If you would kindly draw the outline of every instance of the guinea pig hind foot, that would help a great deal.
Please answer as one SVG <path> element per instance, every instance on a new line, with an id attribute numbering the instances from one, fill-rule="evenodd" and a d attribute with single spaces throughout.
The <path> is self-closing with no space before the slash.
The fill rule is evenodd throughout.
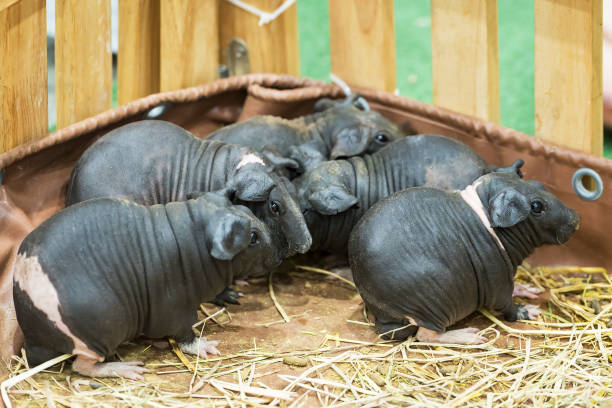
<path id="1" fill-rule="evenodd" d="M 214 355 L 218 355 L 221 353 L 216 348 L 219 343 L 218 341 L 209 341 L 204 337 L 199 338 L 195 336 L 191 341 L 187 342 L 183 342 L 179 343 L 179 347 L 181 351 L 188 354 L 197 355 L 202 358 L 207 358 L 209 354 Z"/>
<path id="2" fill-rule="evenodd" d="M 71 368 L 75 371 L 83 375 L 93 377 L 122 377 L 134 380 L 144 380 L 142 374 L 150 372 L 148 368 L 143 367 L 144 363 L 139 361 L 123 362 L 111 362 L 101 363 L 89 358 L 79 355 L 73 363 Z"/>
<path id="3" fill-rule="evenodd" d="M 455 344 L 480 344 L 485 343 L 488 339 L 477 334 L 481 330 L 477 328 L 468 328 L 453 330 L 441 333 L 421 327 L 420 326 L 416 334 L 416 339 L 421 342 Z"/>
<path id="4" fill-rule="evenodd" d="M 544 290 L 533 286 L 528 284 L 523 284 L 515 281 L 512 297 L 522 297 L 532 299 L 537 299 L 538 297 Z"/>

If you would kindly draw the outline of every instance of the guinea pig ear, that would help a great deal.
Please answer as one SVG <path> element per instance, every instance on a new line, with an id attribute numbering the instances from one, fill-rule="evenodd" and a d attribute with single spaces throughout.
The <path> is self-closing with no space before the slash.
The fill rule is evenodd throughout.
<path id="1" fill-rule="evenodd" d="M 489 201 L 489 214 L 492 227 L 500 227 L 505 228 L 513 226 L 526 219 L 530 212 L 531 207 L 528 199 L 522 194 L 516 190 L 511 188 L 507 188 L 496 195 Z"/>
<path id="2" fill-rule="evenodd" d="M 251 224 L 248 218 L 229 212 L 225 212 L 210 223 L 213 223 L 212 228 L 209 228 L 209 237 L 211 244 L 210 255 L 218 260 L 230 260 L 241 251 L 247 248 L 250 242 L 250 230 Z"/>
<path id="3" fill-rule="evenodd" d="M 336 185 L 330 185 L 313 193 L 308 197 L 308 201 L 317 212 L 324 215 L 334 215 L 345 211 L 358 203 L 358 198 L 352 195 L 343 187 Z"/>
<path id="4" fill-rule="evenodd" d="M 334 101 L 328 98 L 324 98 L 317 101 L 314 106 L 314 112 L 316 113 L 324 111 L 335 106 L 337 106 L 337 102 Z"/>
<path id="5" fill-rule="evenodd" d="M 369 141 L 369 132 L 367 128 L 359 126 L 354 126 L 343 129 L 338 133 L 336 142 L 331 153 L 331 158 L 334 160 L 341 157 L 349 157 L 364 154 L 367 148 Z"/>
<path id="6" fill-rule="evenodd" d="M 284 157 L 280 155 L 275 152 L 268 151 L 264 151 L 263 154 L 266 158 L 273 166 L 274 170 L 283 169 L 289 169 L 296 170 L 300 167 L 299 163 L 295 160 L 291 158 Z"/>
<path id="7" fill-rule="evenodd" d="M 276 184 L 273 178 L 263 169 L 252 169 L 245 168 L 234 176 L 232 183 L 232 188 L 235 192 L 235 197 L 243 201 L 252 202 L 257 202 L 266 201 L 269 194 Z"/>

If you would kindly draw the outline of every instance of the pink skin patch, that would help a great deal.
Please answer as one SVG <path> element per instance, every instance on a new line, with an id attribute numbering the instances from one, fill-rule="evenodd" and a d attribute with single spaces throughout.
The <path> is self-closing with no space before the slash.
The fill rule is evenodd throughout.
<path id="1" fill-rule="evenodd" d="M 14 267 L 14 282 L 19 284 L 20 288 L 27 293 L 36 308 L 43 312 L 51 322 L 53 322 L 60 331 L 65 334 L 73 340 L 74 344 L 73 354 L 83 357 L 94 362 L 102 362 L 104 358 L 88 348 L 82 340 L 72 334 L 70 330 L 62 320 L 59 310 L 59 301 L 57 292 L 39 263 L 37 257 L 27 257 L 18 253 Z"/>
<path id="2" fill-rule="evenodd" d="M 528 312 L 529 321 L 530 320 L 536 320 L 537 318 L 541 313 L 541 311 L 538 306 L 529 304 L 525 305 L 525 306 Z"/>
<path id="3" fill-rule="evenodd" d="M 261 158 L 256 155 L 252 153 L 250 153 L 243 156 L 242 157 L 240 161 L 236 167 L 236 169 L 240 169 L 241 167 L 246 165 L 249 164 L 259 164 L 263 166 L 265 166 L 265 164 Z"/>
<path id="4" fill-rule="evenodd" d="M 80 374 L 92 377 L 122 377 L 134 380 L 144 380 L 142 374 L 150 372 L 151 371 L 143 366 L 143 362 L 138 361 L 126 362 L 116 362 L 100 363 L 85 357 L 79 355 L 72 365 L 72 369 Z"/>
<path id="5" fill-rule="evenodd" d="M 477 192 L 477 188 L 480 184 L 480 181 L 477 180 L 476 182 L 468 186 L 463 190 L 460 191 L 460 194 L 463 199 L 472 209 L 476 213 L 483 224 L 489 232 L 496 242 L 500 249 L 504 252 L 506 252 L 504 247 L 502 243 L 497 235 L 491 226 L 489 219 L 486 214 L 484 207 L 479 197 Z"/>
<path id="6" fill-rule="evenodd" d="M 239 279 L 235 279 L 234 282 L 235 285 L 240 286 L 248 286 L 250 285 L 248 281 L 247 280 Z"/>
<path id="7" fill-rule="evenodd" d="M 194 340 L 188 343 L 179 343 L 179 347 L 182 352 L 193 355 L 196 355 L 202 358 L 207 358 L 208 354 L 215 355 L 219 355 L 220 353 L 216 347 L 219 344 L 218 341 L 209 341 L 204 337 L 199 338 L 194 338 Z"/>
<path id="8" fill-rule="evenodd" d="M 420 326 L 416 334 L 416 340 L 423 342 L 453 344 L 480 344 L 485 343 L 488 339 L 477 334 L 480 330 L 477 328 L 468 328 L 453 330 L 441 333 L 421 327 Z"/>
<path id="9" fill-rule="evenodd" d="M 530 299 L 537 299 L 544 290 L 535 287 L 528 284 L 523 284 L 515 281 L 512 297 L 522 297 Z"/>

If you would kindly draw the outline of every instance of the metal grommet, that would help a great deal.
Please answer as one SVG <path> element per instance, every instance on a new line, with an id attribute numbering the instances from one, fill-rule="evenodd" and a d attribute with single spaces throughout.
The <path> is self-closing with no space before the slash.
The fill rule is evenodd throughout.
<path id="1" fill-rule="evenodd" d="M 155 119 L 159 117 L 168 111 L 172 104 L 171 102 L 163 102 L 153 107 L 143 114 L 143 119 Z"/>
<path id="2" fill-rule="evenodd" d="M 579 168 L 574 174 L 572 178 L 572 185 L 574 190 L 579 197 L 584 200 L 589 201 L 594 201 L 598 199 L 602 195 L 603 191 L 603 182 L 600 176 L 597 172 L 592 169 L 588 168 Z M 594 192 L 589 190 L 584 186 L 583 180 L 585 176 L 591 176 L 595 181 L 596 184 Z"/>

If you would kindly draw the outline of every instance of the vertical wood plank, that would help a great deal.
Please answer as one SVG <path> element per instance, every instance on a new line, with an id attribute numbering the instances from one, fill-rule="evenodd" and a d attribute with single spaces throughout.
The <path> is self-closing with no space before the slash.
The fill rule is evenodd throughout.
<path id="1" fill-rule="evenodd" d="M 117 61 L 118 101 L 120 105 L 160 91 L 160 0 L 119 0 L 119 45 Z"/>
<path id="2" fill-rule="evenodd" d="M 112 104 L 112 63 L 111 40 L 111 13 L 109 0 L 56 0 L 55 64 L 56 68 L 57 124 L 58 129 L 111 108 Z"/>
<path id="3" fill-rule="evenodd" d="M 23 0 L 0 10 L 0 154 L 18 146 L 38 139 L 46 135 L 48 128 L 46 28 L 45 0 Z"/>
<path id="4" fill-rule="evenodd" d="M 297 20 L 297 7 L 295 3 L 274 20 L 267 24 L 260 26 L 258 17 L 226 1 L 220 1 L 220 61 L 226 62 L 225 52 L 231 39 L 235 37 L 244 40 L 247 45 L 249 54 L 250 72 L 288 73 L 294 75 L 299 75 L 299 54 Z M 249 0 L 248 4 L 264 12 L 272 12 L 283 4 L 285 0 Z"/>
<path id="5" fill-rule="evenodd" d="M 331 71 L 350 85 L 368 87 L 393 92 L 396 88 L 396 52 L 394 26 L 393 0 L 355 0 L 351 1 L 337 0 L 329 0 Z"/>
<path id="6" fill-rule="evenodd" d="M 498 123 L 500 118 L 497 16 L 497 0 L 431 0 L 431 28 L 433 83 L 433 100 L 436 105 Z"/>
<path id="7" fill-rule="evenodd" d="M 602 0 L 535 0 L 535 133 L 537 137 L 576 149 L 598 155 L 603 155 L 602 57 Z"/>
<path id="8" fill-rule="evenodd" d="M 219 45 L 218 36 L 218 0 L 162 0 L 161 5 L 161 91 L 168 91 L 201 84 L 217 79 Z"/>

